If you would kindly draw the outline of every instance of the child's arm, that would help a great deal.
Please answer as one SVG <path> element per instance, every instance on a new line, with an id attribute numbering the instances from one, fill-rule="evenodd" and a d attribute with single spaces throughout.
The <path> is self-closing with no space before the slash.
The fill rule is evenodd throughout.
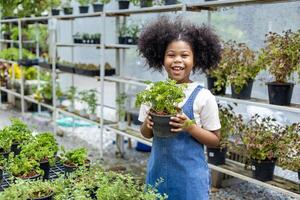
<path id="1" fill-rule="evenodd" d="M 186 127 L 185 125 L 189 119 L 188 118 L 186 115 L 182 114 L 179 114 L 175 117 L 171 117 L 172 122 L 171 120 L 170 124 L 176 128 L 171 129 L 171 131 L 176 132 L 185 131 L 189 133 L 199 142 L 210 147 L 214 147 L 218 146 L 220 137 L 220 133 L 219 130 L 211 131 L 206 130 L 195 124 L 192 124 Z"/>
<path id="2" fill-rule="evenodd" d="M 140 128 L 141 133 L 144 137 L 149 139 L 153 137 L 153 133 L 152 129 L 153 123 L 151 119 L 151 117 L 149 114 L 144 121 Z"/>

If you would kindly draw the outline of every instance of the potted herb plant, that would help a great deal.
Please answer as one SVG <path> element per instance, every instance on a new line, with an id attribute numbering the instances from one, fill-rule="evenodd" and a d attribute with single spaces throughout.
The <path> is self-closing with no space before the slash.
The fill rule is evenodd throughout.
<path id="1" fill-rule="evenodd" d="M 206 71 L 207 85 L 207 87 L 213 94 L 218 95 L 225 95 L 226 91 L 227 81 L 227 75 L 230 74 L 230 70 L 224 62 L 226 62 L 225 57 L 223 54 L 223 59 L 221 60 L 221 64 L 215 68 L 208 71 Z"/>
<path id="2" fill-rule="evenodd" d="M 128 33 L 129 31 L 128 27 L 124 24 L 120 26 L 118 30 L 118 40 L 119 44 L 127 44 L 126 36 L 127 37 L 128 37 Z"/>
<path id="3" fill-rule="evenodd" d="M 269 181 L 273 179 L 273 175 L 275 166 L 275 163 L 278 158 L 279 149 L 279 145 L 282 141 L 284 134 L 282 127 L 276 123 L 275 119 L 269 117 L 263 118 L 256 114 L 249 121 L 244 127 L 243 125 L 243 130 L 239 133 L 239 137 L 243 145 L 242 146 L 241 152 L 243 152 L 245 156 L 251 160 L 252 166 L 253 177 L 261 181 Z"/>
<path id="4" fill-rule="evenodd" d="M 299 65 L 300 55 L 299 49 L 300 43 L 300 30 L 293 32 L 290 30 L 287 31 L 284 31 L 282 35 L 275 33 L 271 32 L 266 35 L 266 47 L 262 49 L 261 53 L 259 57 L 259 63 L 265 66 L 270 73 L 275 79 L 275 81 L 266 83 L 268 87 L 269 101 L 270 104 L 281 105 L 289 105 L 292 97 L 294 83 L 287 81 L 291 76 L 293 72 L 297 72 L 300 76 L 300 69 Z"/>
<path id="5" fill-rule="evenodd" d="M 86 103 L 88 104 L 89 117 L 90 119 L 95 121 L 96 120 L 97 120 L 96 110 L 97 108 L 97 103 L 96 90 L 94 89 L 90 89 L 87 93 L 86 99 Z"/>
<path id="6" fill-rule="evenodd" d="M 79 8 L 79 13 L 83 13 L 82 14 L 84 13 L 88 13 L 90 0 L 77 0 L 80 5 Z"/>
<path id="7" fill-rule="evenodd" d="M 122 93 L 118 95 L 116 99 L 117 106 L 118 118 L 118 128 L 121 130 L 126 130 L 127 126 L 127 122 L 125 120 L 126 113 L 125 104 L 127 97 L 128 96 L 124 93 Z"/>
<path id="8" fill-rule="evenodd" d="M 75 170 L 79 167 L 84 166 L 89 166 L 90 162 L 87 158 L 87 149 L 83 148 L 74 149 L 66 152 L 64 148 L 62 146 L 62 152 L 60 155 L 60 157 L 64 165 L 65 171 L 67 173 L 73 172 Z"/>
<path id="9" fill-rule="evenodd" d="M 84 104 L 86 104 L 86 105 L 83 105 L 83 108 L 79 111 L 79 115 L 84 117 L 88 117 L 88 115 L 86 107 L 85 107 L 87 104 L 86 99 L 86 98 L 88 94 L 88 90 L 83 90 L 79 92 L 79 101 Z"/>
<path id="10" fill-rule="evenodd" d="M 68 89 L 67 94 L 67 98 L 70 102 L 70 104 L 67 109 L 68 109 L 69 112 L 74 112 L 75 101 L 76 91 L 77 93 L 77 88 L 74 86 L 72 86 Z"/>
<path id="11" fill-rule="evenodd" d="M 10 133 L 7 128 L 3 128 L 5 129 L 0 130 L 0 156 L 3 156 L 4 158 L 8 158 L 8 154 L 10 153 L 11 149 L 12 141 L 10 137 Z"/>
<path id="12" fill-rule="evenodd" d="M 231 84 L 232 97 L 242 99 L 251 99 L 251 94 L 253 82 L 254 79 L 259 72 L 261 68 L 256 62 L 256 53 L 249 48 L 245 43 L 238 43 L 234 41 L 229 41 L 224 44 L 223 58 L 225 61 L 220 63 L 230 68 L 230 73 L 227 77 L 227 81 Z"/>
<path id="13" fill-rule="evenodd" d="M 140 31 L 140 29 L 138 25 L 133 25 L 135 24 L 131 25 L 128 29 L 128 36 L 126 38 L 126 43 L 128 44 L 132 44 L 136 45 L 138 40 L 138 35 Z"/>
<path id="14" fill-rule="evenodd" d="M 182 111 L 177 105 L 185 98 L 184 89 L 188 86 L 185 84 L 176 84 L 176 81 L 168 79 L 165 81 L 161 81 L 151 84 L 149 89 L 147 89 L 137 94 L 136 102 L 136 106 L 143 104 L 150 106 L 151 108 L 149 113 L 152 118 L 153 122 L 154 122 L 153 131 L 154 136 L 162 137 L 166 137 L 175 136 L 176 133 L 170 131 L 173 126 L 169 125 L 170 117 L 175 115 Z"/>
<path id="15" fill-rule="evenodd" d="M 92 3 L 94 12 L 102 12 L 103 10 L 104 5 L 109 3 L 111 1 L 109 0 L 92 0 Z"/>
<path id="16" fill-rule="evenodd" d="M 62 4 L 63 10 L 65 15 L 72 15 L 73 13 L 73 8 L 71 6 L 71 1 L 73 0 L 64 0 Z"/>
<path id="17" fill-rule="evenodd" d="M 231 105 L 224 106 L 220 104 L 219 105 L 219 116 L 221 125 L 220 134 L 221 134 L 220 141 L 218 147 L 207 147 L 207 150 L 208 162 L 215 165 L 220 165 L 225 164 L 227 149 L 231 144 L 229 140 L 231 136 L 235 135 L 237 123 L 240 118 L 234 113 L 233 108 Z"/>
<path id="18" fill-rule="evenodd" d="M 49 3 L 49 4 L 51 11 L 52 16 L 54 16 L 59 15 L 60 9 L 58 7 L 60 6 L 61 2 L 61 0 L 50 0 Z"/>

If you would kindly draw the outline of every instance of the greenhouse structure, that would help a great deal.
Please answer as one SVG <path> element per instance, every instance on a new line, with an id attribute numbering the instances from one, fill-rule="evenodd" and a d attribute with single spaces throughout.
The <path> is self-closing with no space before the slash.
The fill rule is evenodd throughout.
<path id="1" fill-rule="evenodd" d="M 300 200 L 300 0 L 75 0 L 1 0 L 0 7 L 0 200 L 55 199 L 148 200 L 164 199 L 173 200 L 238 200 L 242 199 L 273 200 Z"/>

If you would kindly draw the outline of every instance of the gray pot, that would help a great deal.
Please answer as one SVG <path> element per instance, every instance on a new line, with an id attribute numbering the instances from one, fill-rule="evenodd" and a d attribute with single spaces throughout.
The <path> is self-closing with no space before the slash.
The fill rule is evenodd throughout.
<path id="1" fill-rule="evenodd" d="M 171 132 L 171 128 L 173 128 L 169 123 L 172 115 L 160 115 L 150 112 L 150 116 L 152 117 L 153 124 L 154 122 L 153 128 L 153 132 L 154 136 L 161 137 L 172 137 L 176 136 L 177 133 L 175 132 Z"/>

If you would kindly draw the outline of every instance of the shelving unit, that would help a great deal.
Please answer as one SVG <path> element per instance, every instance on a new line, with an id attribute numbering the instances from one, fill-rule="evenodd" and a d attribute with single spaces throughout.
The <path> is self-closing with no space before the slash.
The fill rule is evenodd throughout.
<path id="1" fill-rule="evenodd" d="M 175 12 L 186 12 L 191 11 L 195 12 L 204 11 L 208 11 L 208 21 L 210 24 L 210 13 L 224 7 L 230 7 L 250 5 L 285 3 L 288 1 L 280 0 L 222 0 L 199 3 L 179 4 L 166 6 L 160 6 L 145 8 L 140 8 L 121 10 L 112 10 L 103 12 L 75 15 L 43 17 L 0 20 L 0 23 L 17 23 L 19 27 L 19 41 L 6 40 L 0 39 L 0 43 L 18 43 L 21 50 L 23 42 L 21 36 L 21 22 L 31 23 L 46 22 L 52 24 L 50 32 L 51 38 L 50 47 L 52 54 L 53 61 L 52 66 L 52 85 L 55 86 L 55 78 L 60 72 L 55 68 L 56 64 L 56 52 L 58 47 L 67 47 L 72 48 L 72 61 L 74 61 L 74 47 L 83 47 L 100 49 L 101 62 L 100 63 L 99 76 L 95 77 L 99 80 L 99 85 L 101 89 L 101 97 L 100 102 L 101 112 L 100 121 L 94 121 L 62 109 L 56 106 L 56 94 L 55 87 L 52 88 L 53 96 L 53 105 L 41 103 L 28 96 L 24 96 L 24 87 L 21 83 L 21 94 L 15 92 L 4 87 L 0 87 L 1 91 L 11 94 L 21 99 L 22 105 L 22 114 L 24 111 L 24 100 L 36 103 L 47 108 L 53 112 L 53 120 L 55 123 L 58 114 L 62 114 L 87 121 L 101 128 L 100 137 L 100 141 L 101 157 L 103 154 L 103 139 L 104 129 L 112 132 L 121 137 L 121 142 L 123 137 L 127 137 L 151 146 L 153 141 L 142 137 L 138 130 L 128 127 L 125 131 L 118 129 L 117 125 L 113 122 L 104 120 L 103 112 L 105 107 L 103 94 L 105 93 L 104 82 L 115 82 L 117 94 L 124 92 L 124 84 L 130 84 L 138 86 L 145 87 L 146 85 L 143 80 L 134 79 L 130 77 L 125 77 L 121 72 L 125 62 L 125 50 L 137 47 L 134 45 L 112 44 L 106 44 L 105 26 L 107 17 L 114 17 L 116 20 L 116 27 L 119 27 L 121 23 L 126 23 L 126 17 L 133 15 L 152 13 Z M 73 34 L 74 24 L 74 20 L 81 18 L 91 18 L 91 16 L 101 20 L 102 26 L 99 31 L 101 34 L 101 40 L 100 44 L 79 44 L 58 42 L 56 37 L 58 32 L 57 21 L 62 20 L 66 20 L 71 21 L 71 35 Z M 256 184 L 265 187 L 287 194 L 296 198 L 300 198 L 300 193 L 295 191 L 295 183 L 289 183 L 293 185 L 291 188 L 285 188 L 280 178 L 270 182 L 265 183 L 251 178 L 249 171 L 242 171 L 235 170 L 236 166 L 240 166 L 241 164 L 228 159 L 226 166 L 217 166 L 209 164 L 209 168 Z M 268 107 L 272 109 L 292 112 L 300 114 L 300 105 L 280 106 L 268 104 L 267 100 L 256 99 L 246 100 L 234 99 L 227 96 L 217 96 L 217 99 L 242 104 Z M 104 76 L 105 55 L 107 49 L 113 49 L 116 53 L 116 76 Z M 123 142 L 119 143 L 121 151 L 124 151 Z M 291 0 L 287 3 L 293 2 L 299 2 L 299 0 Z M 74 85 L 74 78 L 72 75 L 72 85 Z M 20 60 L 22 57 L 20 50 Z M 56 131 L 56 122 L 55 126 L 54 131 Z M 16 62 L 7 61 L 11 63 Z"/>

